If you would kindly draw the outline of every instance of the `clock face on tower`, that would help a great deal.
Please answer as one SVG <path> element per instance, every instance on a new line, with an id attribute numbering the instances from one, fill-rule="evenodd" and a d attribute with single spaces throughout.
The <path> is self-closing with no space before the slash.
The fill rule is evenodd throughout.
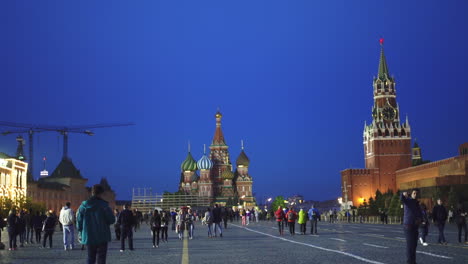
<path id="1" fill-rule="evenodd" d="M 388 106 L 386 107 L 382 110 L 383 119 L 384 118 L 386 120 L 393 120 L 395 117 L 396 113 L 395 109 L 391 108 L 393 107 Z"/>

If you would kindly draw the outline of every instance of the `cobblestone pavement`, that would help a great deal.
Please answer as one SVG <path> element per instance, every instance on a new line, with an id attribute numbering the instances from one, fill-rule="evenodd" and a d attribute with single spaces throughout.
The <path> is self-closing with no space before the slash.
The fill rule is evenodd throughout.
<path id="1" fill-rule="evenodd" d="M 109 246 L 107 263 L 163 263 L 167 264 L 176 263 L 221 263 L 225 264 L 234 263 L 295 263 L 399 263 L 405 263 L 405 241 L 401 225 L 343 224 L 332 224 L 320 222 L 318 235 L 303 235 L 297 234 L 292 237 L 286 229 L 286 235 L 279 237 L 275 222 L 252 223 L 244 228 L 237 222 L 228 225 L 228 229 L 223 230 L 223 237 L 207 238 L 206 227 L 196 223 L 194 240 L 185 240 L 186 250 L 183 241 L 178 240 L 174 232 L 169 232 L 169 242 L 160 244 L 159 248 L 153 249 L 148 226 L 144 225 L 135 234 L 134 242 L 136 251 L 119 252 L 120 244 L 116 241 L 112 241 Z M 86 263 L 86 252 L 78 249 L 70 251 L 64 251 L 62 245 L 62 233 L 58 230 L 54 235 L 54 245 L 52 249 L 40 249 L 37 244 L 28 245 L 15 251 L 0 250 L 0 263 L 25 263 L 29 264 L 54 263 Z M 436 229 L 432 225 L 428 239 L 429 246 L 425 247 L 418 245 L 417 262 L 426 264 L 437 263 L 468 263 L 468 246 L 455 243 L 458 239 L 454 225 L 448 225 L 446 229 L 446 237 L 449 242 L 446 246 L 436 244 L 437 236 Z M 7 244 L 7 234 L 3 231 L 2 241 Z M 296 225 L 296 233 L 300 227 Z"/>

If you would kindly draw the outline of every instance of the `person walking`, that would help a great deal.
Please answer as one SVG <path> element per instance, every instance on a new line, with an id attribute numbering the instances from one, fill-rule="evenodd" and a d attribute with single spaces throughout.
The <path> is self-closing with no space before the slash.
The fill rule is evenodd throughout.
<path id="1" fill-rule="evenodd" d="M 245 209 L 241 209 L 239 215 L 240 213 L 241 219 L 241 224 L 242 226 L 246 226 L 247 221 L 246 217 L 247 219 L 247 215 Z"/>
<path id="2" fill-rule="evenodd" d="M 20 242 L 20 247 L 24 247 L 24 245 L 26 237 L 26 225 L 25 212 L 22 210 L 20 210 L 17 226 L 17 232 L 19 236 Z"/>
<path id="3" fill-rule="evenodd" d="M 82 202 L 78 210 L 77 223 L 77 229 L 81 234 L 81 243 L 87 245 L 87 263 L 92 264 L 96 263 L 96 259 L 98 264 L 105 264 L 106 262 L 108 244 L 111 240 L 111 236 L 110 225 L 114 224 L 115 220 L 112 210 L 109 206 L 107 201 L 103 200 L 102 196 L 104 192 L 103 186 L 99 184 L 95 184 L 91 190 L 92 196 L 87 200 Z"/>
<path id="4" fill-rule="evenodd" d="M 17 228 L 18 222 L 18 218 L 16 214 L 16 210 L 12 208 L 9 212 L 7 219 L 7 228 L 9 239 L 9 250 L 17 250 L 17 245 L 16 241 L 17 237 L 17 232 L 18 226 Z"/>
<path id="5" fill-rule="evenodd" d="M 182 240 L 183 238 L 183 233 L 185 229 L 185 214 L 182 209 L 180 209 L 177 214 L 176 217 L 176 232 L 178 235 L 179 240 Z"/>
<path id="6" fill-rule="evenodd" d="M 314 205 L 312 205 L 308 212 L 309 219 L 311 223 L 311 233 L 309 234 L 313 234 L 317 235 L 317 223 L 320 217 L 318 209 L 314 208 Z"/>
<path id="7" fill-rule="evenodd" d="M 121 233 L 120 237 L 121 245 L 120 252 L 124 252 L 125 248 L 125 239 L 128 238 L 129 249 L 134 251 L 133 242 L 133 228 L 136 224 L 137 219 L 136 218 L 136 217 L 130 209 L 130 204 L 125 204 L 124 206 L 124 210 L 120 212 L 119 216 L 118 221 L 117 221 L 121 229 Z"/>
<path id="8" fill-rule="evenodd" d="M 459 243 L 463 243 L 461 239 L 462 237 L 462 228 L 464 231 L 464 244 L 468 244 L 468 236 L 467 229 L 466 218 L 468 214 L 466 210 L 464 208 L 462 203 L 458 204 L 455 216 L 455 221 L 457 225 L 458 231 L 458 241 Z"/>
<path id="9" fill-rule="evenodd" d="M 35 235 L 35 240 L 37 244 L 40 244 L 41 242 L 41 238 L 42 228 L 43 222 L 39 211 L 37 211 L 35 215 L 32 218 L 32 225 Z"/>
<path id="10" fill-rule="evenodd" d="M 194 225 L 195 217 L 193 212 L 192 209 L 188 209 L 188 211 L 186 215 L 185 221 L 186 229 L 188 232 L 189 238 L 190 240 L 193 239 L 194 231 Z"/>
<path id="11" fill-rule="evenodd" d="M 306 215 L 307 215 L 305 211 L 301 208 L 298 215 L 299 215 L 298 219 L 298 223 L 300 226 L 300 233 L 301 235 L 305 235 L 306 233 L 306 227 L 307 219 Z"/>
<path id="12" fill-rule="evenodd" d="M 213 210 L 213 216 L 214 230 L 215 238 L 217 235 L 217 230 L 219 230 L 219 233 L 220 237 L 223 237 L 222 233 L 222 229 L 221 224 L 220 225 L 222 219 L 221 216 L 221 209 L 218 204 L 215 204 L 215 208 Z"/>
<path id="13" fill-rule="evenodd" d="M 114 209 L 115 222 L 114 227 L 115 234 L 117 242 L 118 241 L 120 241 L 121 230 L 120 225 L 118 222 L 119 215 L 120 213 L 118 209 Z"/>
<path id="14" fill-rule="evenodd" d="M 208 237 L 211 238 L 213 237 L 212 232 L 212 225 L 213 221 L 211 211 L 212 210 L 208 207 L 206 211 L 204 216 L 203 221 L 207 226 L 208 232 Z"/>
<path id="15" fill-rule="evenodd" d="M 428 246 L 428 243 L 426 242 L 426 238 L 428 234 L 429 228 L 429 220 L 427 212 L 427 208 L 425 204 L 421 204 L 420 206 L 421 208 L 422 220 L 421 224 L 419 228 L 420 234 L 419 239 L 422 245 L 424 246 Z"/>
<path id="16" fill-rule="evenodd" d="M 284 212 L 281 207 L 282 206 L 278 206 L 278 210 L 275 213 L 276 223 L 277 221 L 279 233 L 282 236 L 284 233 L 284 222 L 285 216 Z"/>
<path id="17" fill-rule="evenodd" d="M 67 202 L 65 206 L 61 209 L 59 217 L 59 220 L 63 227 L 63 238 L 64 248 L 65 252 L 68 249 L 72 250 L 74 247 L 75 236 L 74 235 L 75 214 L 71 208 L 71 203 Z"/>
<path id="18" fill-rule="evenodd" d="M 177 214 L 174 209 L 172 209 L 170 214 L 171 216 L 172 223 L 172 227 L 171 230 L 176 231 L 176 218 Z"/>
<path id="19" fill-rule="evenodd" d="M 25 218 L 26 228 L 26 236 L 25 243 L 28 244 L 33 244 L 33 233 L 34 233 L 32 225 L 32 209 L 30 209 L 27 213 L 26 211 L 24 218 Z"/>
<path id="20" fill-rule="evenodd" d="M 168 235 L 168 228 L 170 220 L 169 219 L 169 214 L 165 211 L 163 211 L 161 217 L 161 239 L 162 241 L 167 243 Z"/>
<path id="21" fill-rule="evenodd" d="M 155 209 L 150 219 L 150 226 L 152 234 L 152 240 L 153 248 L 158 248 L 159 246 L 160 235 L 161 225 L 161 217 L 158 211 L 158 210 Z"/>
<path id="22" fill-rule="evenodd" d="M 43 247 L 44 248 L 46 248 L 46 243 L 48 237 L 49 240 L 49 246 L 48 248 L 52 249 L 52 241 L 53 233 L 54 233 L 57 222 L 57 219 L 50 211 L 46 213 L 47 217 L 43 224 L 42 232 L 43 231 L 44 232 Z"/>
<path id="23" fill-rule="evenodd" d="M 222 218 L 224 225 L 224 229 L 227 229 L 227 225 L 229 214 L 228 208 L 224 208 L 224 210 L 222 212 Z"/>
<path id="24" fill-rule="evenodd" d="M 439 231 L 438 243 L 446 245 L 447 244 L 444 233 L 445 224 L 448 216 L 446 208 L 443 206 L 442 201 L 439 197 L 437 200 L 437 205 L 435 205 L 432 211 L 432 213 L 433 219 L 437 226 Z"/>
<path id="25" fill-rule="evenodd" d="M 295 223 L 297 218 L 297 214 L 292 207 L 291 207 L 287 214 L 286 213 L 286 217 L 288 224 L 290 232 L 290 233 L 293 237 L 295 234 Z"/>
<path id="26" fill-rule="evenodd" d="M 416 252 L 418 236 L 418 228 L 422 221 L 422 215 L 421 210 L 418 199 L 419 189 L 412 189 L 410 197 L 406 191 L 400 194 L 400 199 L 404 206 L 404 214 L 403 218 L 404 230 L 406 238 L 407 245 L 406 246 L 407 264 L 416 264 Z"/>

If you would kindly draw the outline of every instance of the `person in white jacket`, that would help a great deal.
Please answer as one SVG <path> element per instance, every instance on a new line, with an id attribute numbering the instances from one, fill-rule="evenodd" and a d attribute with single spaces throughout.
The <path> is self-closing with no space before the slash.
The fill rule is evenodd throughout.
<path id="1" fill-rule="evenodd" d="M 60 212 L 59 220 L 60 222 L 63 226 L 63 234 L 64 250 L 71 249 L 75 248 L 74 247 L 74 230 L 75 218 L 75 214 L 71 208 L 70 207 L 71 203 L 67 202 L 65 207 L 62 208 Z"/>

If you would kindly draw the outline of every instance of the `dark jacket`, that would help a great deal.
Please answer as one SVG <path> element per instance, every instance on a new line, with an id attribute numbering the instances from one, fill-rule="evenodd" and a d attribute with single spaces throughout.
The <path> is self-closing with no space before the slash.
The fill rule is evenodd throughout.
<path id="1" fill-rule="evenodd" d="M 26 221 L 24 213 L 20 213 L 20 216 L 18 217 L 17 228 L 17 232 L 20 233 L 24 232 L 26 229 Z"/>
<path id="2" fill-rule="evenodd" d="M 125 209 L 120 213 L 120 214 L 117 222 L 120 224 L 121 228 L 130 228 L 135 225 L 136 221 L 135 217 L 132 212 L 131 210 Z"/>
<path id="3" fill-rule="evenodd" d="M 56 224 L 57 220 L 56 217 L 52 216 L 48 216 L 44 222 L 43 227 L 43 231 L 54 231 L 55 229 Z"/>
<path id="4" fill-rule="evenodd" d="M 161 215 L 159 214 L 157 215 L 152 215 L 150 221 L 150 225 L 151 229 L 159 229 L 161 226 Z"/>
<path id="5" fill-rule="evenodd" d="M 404 212 L 403 223 L 404 225 L 417 226 L 422 222 L 422 214 L 420 206 L 418 201 L 409 197 L 405 197 L 402 192 L 401 196 L 400 194 L 400 199 L 404 206 Z"/>
<path id="6" fill-rule="evenodd" d="M 448 216 L 446 208 L 442 205 L 435 205 L 433 209 L 432 214 L 434 221 L 438 223 L 445 223 L 447 219 Z"/>
<path id="7" fill-rule="evenodd" d="M 467 212 L 462 208 L 458 208 L 455 214 L 455 223 L 459 225 L 463 225 L 466 224 L 466 218 Z"/>
<path id="8" fill-rule="evenodd" d="M 41 216 L 39 215 L 36 215 L 32 216 L 32 227 L 35 229 L 42 229 L 43 222 Z"/>
<path id="9" fill-rule="evenodd" d="M 430 223 L 429 222 L 429 218 L 426 210 L 421 210 L 422 220 L 421 226 L 424 227 L 429 227 Z"/>
<path id="10" fill-rule="evenodd" d="M 221 209 L 220 207 L 216 207 L 212 210 L 213 222 L 214 223 L 220 223 L 222 219 L 221 218 Z"/>
<path id="11" fill-rule="evenodd" d="M 99 245 L 111 241 L 110 225 L 115 224 L 115 217 L 107 202 L 93 195 L 90 199 L 83 201 L 78 210 L 76 227 L 81 234 L 81 243 L 88 245 Z"/>
<path id="12" fill-rule="evenodd" d="M 166 214 L 166 216 L 161 215 L 161 227 L 168 227 L 170 221 L 170 217 L 169 214 Z"/>
<path id="13" fill-rule="evenodd" d="M 18 218 L 15 214 L 10 214 L 7 218 L 8 231 L 11 232 L 17 232 L 17 228 Z"/>

